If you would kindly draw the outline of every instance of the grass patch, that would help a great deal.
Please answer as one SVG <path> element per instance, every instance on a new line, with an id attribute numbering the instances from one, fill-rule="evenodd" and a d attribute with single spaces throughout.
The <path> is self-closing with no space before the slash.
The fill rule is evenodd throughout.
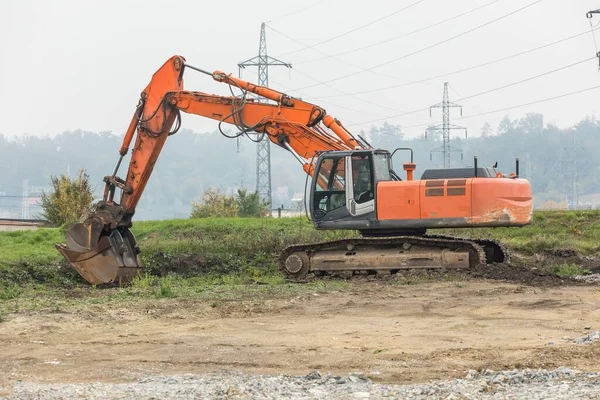
<path id="1" fill-rule="evenodd" d="M 568 264 L 564 264 L 557 266 L 553 267 L 552 270 L 557 276 L 564 277 L 573 277 L 571 276 L 590 274 L 590 271 L 579 266 L 575 264 L 566 263 Z"/>
<path id="2" fill-rule="evenodd" d="M 142 304 L 153 304 L 152 307 L 162 307 L 155 303 L 157 299 L 178 302 L 183 307 L 188 307 L 191 301 L 217 309 L 239 300 L 248 301 L 262 305 L 266 299 L 282 299 L 297 298 L 309 300 L 316 294 L 351 290 L 353 283 L 344 281 L 317 281 L 301 285 L 288 283 L 273 285 L 244 284 L 240 285 L 221 285 L 210 282 L 202 277 L 194 278 L 185 278 L 173 276 L 167 279 L 155 278 L 152 286 L 142 288 L 131 286 L 120 288 L 108 288 L 100 289 L 88 285 L 67 289 L 45 285 L 26 285 L 22 287 L 20 297 L 0 302 L 0 315 L 5 315 L 28 312 L 56 313 L 63 312 L 74 312 L 94 306 L 103 307 L 129 307 L 134 308 Z M 163 307 L 170 308 L 166 303 Z"/>
<path id="3" fill-rule="evenodd" d="M 224 285 L 256 283 L 261 284 L 280 284 L 283 280 L 277 273 L 277 256 L 282 249 L 291 244 L 312 242 L 356 235 L 354 231 L 316 231 L 306 218 L 209 218 L 197 219 L 135 222 L 133 231 L 142 250 L 142 257 L 147 275 L 135 281 L 134 286 L 153 286 L 157 284 L 150 277 L 178 276 L 187 278 L 203 276 L 214 284 Z M 44 228 L 34 231 L 0 232 L 0 247 L 2 254 L 0 261 L 0 282 L 11 282 L 19 285 L 42 283 L 60 287 L 70 287 L 86 284 L 55 249 L 54 243 L 64 242 L 64 231 L 57 228 Z M 169 292 L 165 285 L 165 295 Z"/>
<path id="4" fill-rule="evenodd" d="M 0 300 L 9 300 L 17 298 L 21 293 L 21 288 L 15 284 L 13 283 L 6 283 L 1 285 L 0 286 Z"/>
<path id="5" fill-rule="evenodd" d="M 161 298 L 182 297 L 204 292 L 210 288 L 245 285 L 282 287 L 287 284 L 277 270 L 277 256 L 288 245 L 359 236 L 355 231 L 318 231 L 304 218 L 209 218 L 197 219 L 135 222 L 133 229 L 142 250 L 145 274 L 137 278 L 128 289 L 122 292 L 124 297 L 141 295 Z M 549 260 L 539 261 L 546 268 L 578 261 L 563 255 L 570 253 L 594 257 L 600 255 L 600 211 L 542 211 L 534 213 L 530 226 L 515 228 L 456 229 L 431 232 L 467 237 L 490 238 L 502 242 L 513 252 L 530 259 L 535 255 L 549 255 Z M 64 241 L 64 231 L 57 228 L 45 228 L 34 231 L 0 232 L 0 288 L 8 287 L 0 297 L 23 296 L 9 285 L 17 287 L 43 285 L 53 288 L 70 289 L 88 286 L 54 248 L 54 243 Z M 421 283 L 421 278 L 409 275 L 396 284 L 409 285 Z M 567 273 L 561 269 L 558 273 Z"/>
<path id="6" fill-rule="evenodd" d="M 563 250 L 572 250 L 582 255 L 594 256 L 600 254 L 600 210 L 578 210 L 576 211 L 538 211 L 534 212 L 531 224 L 520 228 L 451 229 L 440 231 L 447 234 L 466 237 L 494 239 L 500 241 L 513 251 L 528 256 L 541 253 L 552 253 Z"/>
<path id="7" fill-rule="evenodd" d="M 158 286 L 154 293 L 157 298 L 172 298 L 177 297 L 175 288 L 173 284 L 173 279 L 170 275 L 166 277 L 160 278 Z"/>

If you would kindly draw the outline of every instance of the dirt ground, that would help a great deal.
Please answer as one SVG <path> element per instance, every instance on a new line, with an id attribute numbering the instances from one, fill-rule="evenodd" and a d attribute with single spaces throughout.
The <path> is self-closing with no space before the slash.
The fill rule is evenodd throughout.
<path id="1" fill-rule="evenodd" d="M 11 387 L 16 380 L 55 381 L 125 381 L 147 375 L 228 370 L 273 374 L 306 374 L 314 369 L 335 374 L 363 373 L 373 379 L 389 382 L 408 383 L 464 376 L 468 369 L 551 368 L 565 366 L 586 371 L 599 371 L 600 344 L 578 345 L 572 341 L 600 328 L 600 288 L 596 286 L 535 287 L 480 279 L 461 282 L 429 283 L 405 286 L 378 282 L 354 282 L 347 291 L 253 298 L 216 303 L 185 299 L 143 300 L 116 307 L 100 304 L 62 313 L 34 313 L 10 315 L 0 325 L 0 387 Z"/>

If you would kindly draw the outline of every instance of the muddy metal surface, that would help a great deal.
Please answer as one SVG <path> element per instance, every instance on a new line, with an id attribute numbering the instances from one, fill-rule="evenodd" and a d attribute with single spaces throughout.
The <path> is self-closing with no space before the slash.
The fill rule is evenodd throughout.
<path id="1" fill-rule="evenodd" d="M 395 285 L 384 282 L 352 282 L 347 290 L 337 292 L 270 295 L 216 302 L 184 299 L 125 301 L 117 307 L 100 304 L 54 313 L 35 313 L 8 315 L 0 325 L 0 387 L 11 388 L 17 380 L 51 382 L 126 381 L 157 374 L 196 373 L 227 370 L 254 373 L 304 375 L 315 369 L 336 374 L 361 373 L 377 381 L 407 383 L 462 377 L 467 371 L 480 369 L 509 370 L 516 368 L 553 368 L 564 366 L 585 371 L 599 371 L 600 343 L 577 344 L 577 340 L 600 328 L 600 291 L 598 286 L 550 286 L 536 287 L 485 280 L 466 281 L 411 285 Z"/>

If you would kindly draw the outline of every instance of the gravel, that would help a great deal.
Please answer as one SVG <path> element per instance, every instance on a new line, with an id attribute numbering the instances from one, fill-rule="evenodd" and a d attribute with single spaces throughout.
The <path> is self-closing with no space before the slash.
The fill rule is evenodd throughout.
<path id="1" fill-rule="evenodd" d="M 469 372 L 464 379 L 407 385 L 395 385 L 377 384 L 360 375 L 339 376 L 323 375 L 316 370 L 303 377 L 280 375 L 274 376 L 256 375 L 228 372 L 199 375 L 188 375 L 147 377 L 131 383 L 99 383 L 56 384 L 28 382 L 17 382 L 7 399 L 230 399 L 373 399 L 532 399 L 600 399 L 600 373 L 583 373 L 562 367 L 551 371 L 530 369 L 497 372 L 489 370 Z"/>
<path id="2" fill-rule="evenodd" d="M 595 284 L 600 283 L 600 273 L 592 273 L 594 274 L 581 275 L 577 275 L 572 277 L 572 279 L 589 284 Z"/>
<path id="3" fill-rule="evenodd" d="M 575 340 L 575 343 L 580 344 L 588 345 L 593 344 L 599 340 L 600 340 L 600 330 L 591 333 Z"/>

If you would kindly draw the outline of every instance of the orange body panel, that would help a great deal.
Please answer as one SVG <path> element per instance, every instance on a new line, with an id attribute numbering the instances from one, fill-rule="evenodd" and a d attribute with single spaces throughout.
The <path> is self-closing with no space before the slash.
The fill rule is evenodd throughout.
<path id="1" fill-rule="evenodd" d="M 420 196 L 419 191 L 420 185 L 420 181 L 386 181 L 377 183 L 377 192 L 376 196 L 377 210 L 377 216 L 379 220 L 416 219 L 420 219 Z"/>
<path id="2" fill-rule="evenodd" d="M 490 221 L 510 221 L 512 225 L 523 225 L 530 222 L 532 214 L 533 203 L 531 189 L 529 182 L 523 179 L 474 179 L 471 186 L 472 190 L 472 223 L 475 225 L 484 225 Z"/>
<path id="3" fill-rule="evenodd" d="M 447 226 L 461 227 L 476 226 L 521 226 L 530 222 L 532 213 L 532 198 L 530 186 L 526 180 L 502 178 L 470 178 L 463 179 L 404 181 L 395 181 L 379 182 L 377 186 L 377 216 L 379 220 L 421 220 L 425 221 L 444 220 L 452 221 Z"/>

